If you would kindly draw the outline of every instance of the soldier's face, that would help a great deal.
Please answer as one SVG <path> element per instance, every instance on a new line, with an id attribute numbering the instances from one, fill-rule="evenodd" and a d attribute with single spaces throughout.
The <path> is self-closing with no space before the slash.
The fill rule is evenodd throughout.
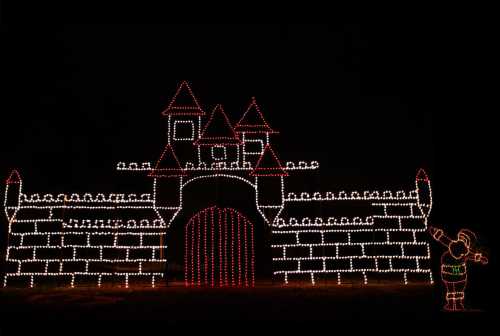
<path id="1" fill-rule="evenodd" d="M 466 245 L 463 241 L 459 240 L 456 240 L 451 243 L 449 247 L 450 253 L 455 259 L 459 259 L 466 255 L 468 253 L 468 249 Z"/>

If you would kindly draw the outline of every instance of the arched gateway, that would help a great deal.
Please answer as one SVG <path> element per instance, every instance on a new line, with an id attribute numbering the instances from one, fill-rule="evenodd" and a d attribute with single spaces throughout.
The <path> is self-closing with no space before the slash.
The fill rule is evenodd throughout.
<path id="1" fill-rule="evenodd" d="M 203 286 L 220 287 L 229 286 L 234 287 L 247 286 L 255 286 L 255 261 L 254 228 L 253 223 L 235 209 L 229 208 L 221 208 L 214 206 L 202 210 L 195 214 L 186 224 L 184 232 L 185 243 L 184 262 L 185 282 L 186 286 Z"/>

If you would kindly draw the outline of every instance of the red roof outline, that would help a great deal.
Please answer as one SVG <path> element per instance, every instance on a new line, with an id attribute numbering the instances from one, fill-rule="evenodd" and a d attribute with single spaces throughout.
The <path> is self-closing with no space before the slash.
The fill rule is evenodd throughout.
<path id="1" fill-rule="evenodd" d="M 185 171 L 181 166 L 179 161 L 171 145 L 167 143 L 161 155 L 156 164 L 154 169 L 152 169 L 148 175 L 150 177 L 178 177 L 187 175 Z M 161 168 L 160 165 L 165 158 L 165 155 L 171 155 L 175 161 L 176 167 L 165 168 Z"/>
<path id="2" fill-rule="evenodd" d="M 420 168 L 417 173 L 416 178 L 417 182 L 418 180 L 422 181 L 429 182 L 429 178 L 427 174 L 423 168 Z"/>
<path id="3" fill-rule="evenodd" d="M 166 116 L 171 115 L 185 115 L 198 116 L 202 116 L 206 115 L 206 114 L 201 107 L 193 93 L 189 84 L 186 80 L 183 80 L 178 87 L 176 92 L 170 102 L 167 108 L 163 112 L 162 110 L 162 115 Z M 174 105 L 177 97 L 183 88 L 187 89 L 187 93 L 191 96 L 194 104 L 189 106 L 180 106 Z"/>
<path id="4" fill-rule="evenodd" d="M 254 170 L 250 174 L 250 176 L 288 176 L 288 174 L 283 167 L 280 162 L 280 161 L 273 150 L 269 144 L 266 144 L 264 149 L 255 166 Z M 271 159 L 276 167 L 260 167 L 261 163 L 265 156 L 269 156 L 267 155 L 271 155 Z"/>
<path id="5" fill-rule="evenodd" d="M 241 118 L 235 126 L 235 131 L 241 133 L 239 132 L 256 133 L 280 133 L 273 130 L 269 125 L 265 119 L 261 111 L 259 106 L 256 101 L 255 97 L 252 97 L 251 101 L 247 109 Z M 257 117 L 263 122 L 260 124 L 248 124 L 245 119 L 247 119 L 249 113 L 257 113 Z"/>
<path id="6" fill-rule="evenodd" d="M 22 180 L 19 173 L 15 168 L 10 174 L 6 181 L 6 184 L 20 184 Z"/>
<path id="7" fill-rule="evenodd" d="M 240 145 L 241 141 L 236 133 L 229 120 L 221 104 L 217 104 L 214 108 L 208 121 L 205 125 L 201 134 L 200 138 L 195 141 L 194 145 L 206 146 L 219 145 Z M 232 135 L 231 137 L 225 136 L 216 137 L 212 136 L 207 136 L 205 135 L 211 124 L 213 120 L 216 113 L 221 113 L 224 121 L 229 130 Z"/>

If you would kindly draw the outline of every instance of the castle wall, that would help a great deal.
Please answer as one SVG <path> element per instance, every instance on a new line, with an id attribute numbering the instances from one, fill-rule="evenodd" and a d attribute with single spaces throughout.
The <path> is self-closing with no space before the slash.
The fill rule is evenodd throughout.
<path id="1" fill-rule="evenodd" d="M 37 287 L 46 284 L 64 286 L 128 286 L 149 284 L 154 287 L 163 283 L 167 265 L 164 235 L 167 229 L 156 213 L 152 195 L 72 195 L 46 196 L 21 194 L 20 201 L 16 214 L 9 222 L 7 261 L 7 272 L 3 282 L 5 286 Z M 286 193 L 283 200 L 285 207 L 272 226 L 272 265 L 275 280 L 285 283 L 301 282 L 316 283 L 375 283 L 387 280 L 396 280 L 402 283 L 421 282 L 432 282 L 428 237 L 425 221 L 419 210 L 415 191 L 405 192 L 388 192 Z"/>
<path id="2" fill-rule="evenodd" d="M 274 275 L 276 279 L 287 283 L 295 281 L 305 281 L 315 283 L 322 281 L 332 281 L 338 283 L 370 283 L 396 280 L 403 283 L 414 282 L 433 282 L 430 266 L 430 254 L 426 224 L 417 206 L 416 192 L 381 193 L 377 192 L 353 193 L 342 193 L 288 194 L 285 209 L 273 226 L 273 239 L 272 243 Z M 300 213 L 309 214 L 299 218 Z M 322 216 L 311 216 L 310 214 L 322 214 Z"/>
<path id="3" fill-rule="evenodd" d="M 95 196 L 86 194 L 85 198 L 74 194 L 64 202 L 64 196 L 56 197 L 49 195 L 42 198 L 37 195 L 28 199 L 23 195 L 16 215 L 9 223 L 8 249 L 6 259 L 7 266 L 4 286 L 34 287 L 46 284 L 72 287 L 81 285 L 98 286 L 114 285 L 124 287 L 138 283 L 147 283 L 154 287 L 164 278 L 166 264 L 164 238 L 165 227 L 151 208 L 151 197 L 147 194 L 140 196 L 130 195 L 125 199 L 123 195 Z"/>

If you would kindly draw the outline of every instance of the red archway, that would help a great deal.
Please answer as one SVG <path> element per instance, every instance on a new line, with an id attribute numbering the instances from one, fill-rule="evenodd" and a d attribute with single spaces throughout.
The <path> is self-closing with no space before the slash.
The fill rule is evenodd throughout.
<path id="1" fill-rule="evenodd" d="M 219 208 L 214 206 L 200 211 L 191 218 L 185 227 L 185 247 L 184 260 L 185 286 L 237 287 L 242 286 L 254 286 L 255 282 L 254 228 L 252 223 L 244 216 L 236 210 L 231 208 Z"/>

